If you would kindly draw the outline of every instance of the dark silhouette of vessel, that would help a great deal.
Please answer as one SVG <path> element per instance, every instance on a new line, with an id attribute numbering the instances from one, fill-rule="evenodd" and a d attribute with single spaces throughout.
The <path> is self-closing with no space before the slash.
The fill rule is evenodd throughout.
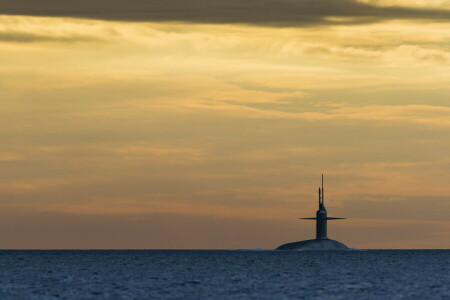
<path id="1" fill-rule="evenodd" d="M 334 240 L 328 239 L 327 234 L 327 220 L 333 220 L 346 219 L 344 218 L 327 217 L 327 211 L 324 204 L 324 196 L 323 177 L 322 173 L 322 187 L 318 189 L 319 195 L 319 208 L 316 214 L 316 218 L 299 218 L 306 220 L 316 220 L 316 239 L 302 241 L 289 243 L 280 246 L 275 250 L 348 250 L 348 247 L 342 243 Z"/>

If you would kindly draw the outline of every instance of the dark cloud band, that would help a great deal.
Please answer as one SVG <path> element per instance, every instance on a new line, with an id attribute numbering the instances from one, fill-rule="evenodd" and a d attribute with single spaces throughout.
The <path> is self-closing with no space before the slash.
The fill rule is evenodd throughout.
<path id="1" fill-rule="evenodd" d="M 239 23 L 269 26 L 309 26 L 335 24 L 368 23 L 394 19 L 411 19 L 445 21 L 450 21 L 450 11 L 442 10 L 420 9 L 393 7 L 378 7 L 349 0 L 190 0 L 82 0 L 72 1 L 50 0 L 14 0 L 14 1 L 0 1 L 0 14 L 88 18 L 93 19 L 144 22 L 172 22 L 215 23 L 220 24 Z"/>

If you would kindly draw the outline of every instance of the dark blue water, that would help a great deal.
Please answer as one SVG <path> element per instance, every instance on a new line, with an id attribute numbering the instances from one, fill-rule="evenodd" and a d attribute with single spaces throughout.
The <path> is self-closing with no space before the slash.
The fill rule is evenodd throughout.
<path id="1" fill-rule="evenodd" d="M 418 250 L 314 252 L 240 251 L 131 251 L 0 251 L 0 299 L 450 299 L 450 250 Z"/>

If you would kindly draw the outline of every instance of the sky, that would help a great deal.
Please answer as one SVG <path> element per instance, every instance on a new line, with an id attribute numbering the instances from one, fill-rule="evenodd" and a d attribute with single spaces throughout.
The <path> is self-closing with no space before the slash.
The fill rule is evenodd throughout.
<path id="1" fill-rule="evenodd" d="M 329 223 L 328 236 L 356 249 L 450 248 L 450 0 L 212 0 L 120 1 L 116 0 L 42 1 L 16 0 L 0 2 L 0 249 L 272 249 L 284 243 L 314 238 L 315 223 L 297 218 L 315 216 L 320 175 L 325 173 L 325 202 L 329 216 L 349 218 Z"/>

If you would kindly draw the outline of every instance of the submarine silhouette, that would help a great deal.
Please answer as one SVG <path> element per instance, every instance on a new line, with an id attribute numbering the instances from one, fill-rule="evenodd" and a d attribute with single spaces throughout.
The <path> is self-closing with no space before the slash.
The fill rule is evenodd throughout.
<path id="1" fill-rule="evenodd" d="M 327 234 L 327 220 L 334 220 L 345 219 L 345 218 L 327 217 L 327 211 L 324 204 L 324 196 L 323 177 L 322 173 L 322 188 L 319 187 L 319 208 L 316 214 L 316 218 L 299 218 L 306 220 L 316 220 L 316 239 L 302 241 L 289 243 L 280 246 L 275 250 L 348 250 L 349 248 L 342 243 L 331 239 L 328 239 Z"/>

